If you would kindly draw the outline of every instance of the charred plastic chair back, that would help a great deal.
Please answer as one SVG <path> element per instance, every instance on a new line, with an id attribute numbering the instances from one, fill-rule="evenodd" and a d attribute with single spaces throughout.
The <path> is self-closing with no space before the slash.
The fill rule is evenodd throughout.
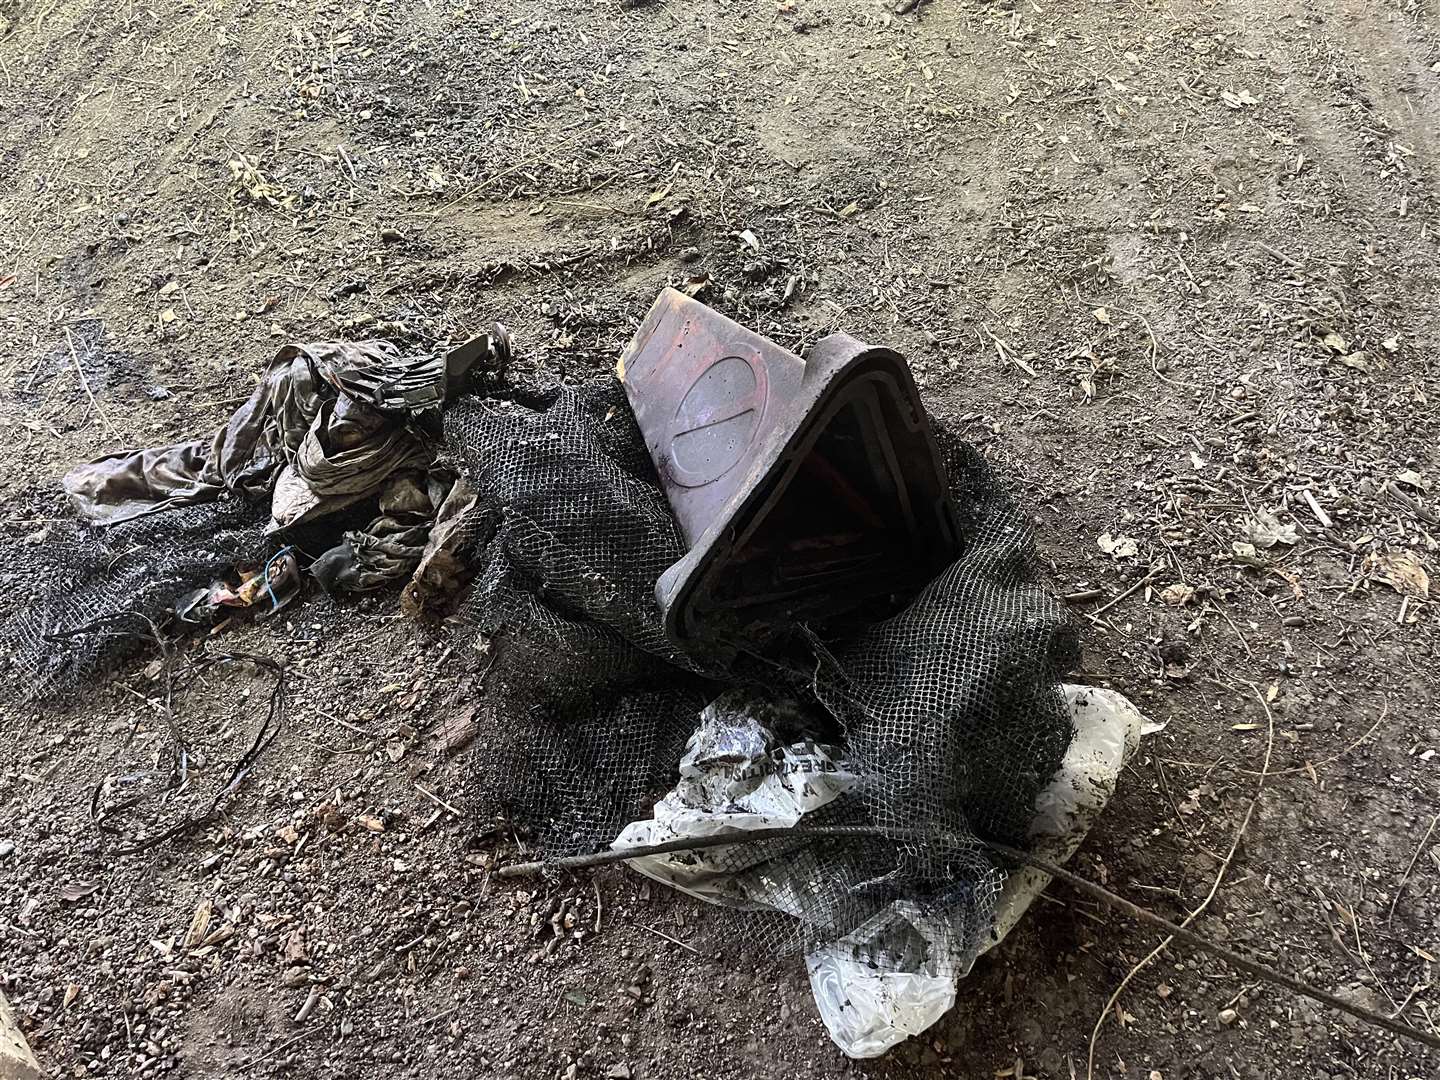
<path id="1" fill-rule="evenodd" d="M 910 370 L 901 355 L 836 332 L 819 341 L 804 360 L 675 290 L 663 291 L 616 366 L 672 509 L 691 550 L 660 577 L 655 590 L 669 633 L 677 645 L 729 649 L 762 645 L 777 627 L 823 624 L 878 600 L 913 593 L 958 555 L 956 516 L 938 452 Z"/>

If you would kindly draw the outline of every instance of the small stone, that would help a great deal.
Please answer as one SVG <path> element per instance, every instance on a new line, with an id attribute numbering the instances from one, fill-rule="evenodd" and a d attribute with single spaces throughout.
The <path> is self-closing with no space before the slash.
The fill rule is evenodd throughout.
<path id="1" fill-rule="evenodd" d="M 607 1072 L 607 1077 L 611 1080 L 631 1080 L 632 1074 L 628 1065 L 622 1063 L 611 1066 Z"/>
<path id="2" fill-rule="evenodd" d="M 380 237 L 383 242 L 398 242 L 404 239 L 404 233 L 399 229 L 392 227 L 385 227 L 380 230 Z"/>
<path id="3" fill-rule="evenodd" d="M 1217 1018 L 1222 1025 L 1231 1026 L 1235 1024 L 1239 1018 L 1238 1012 L 1232 1008 L 1227 1008 L 1220 1011 Z"/>
<path id="4" fill-rule="evenodd" d="M 15 845 L 13 841 L 7 838 L 0 841 L 0 858 L 8 858 L 15 850 Z"/>
<path id="5" fill-rule="evenodd" d="M 682 263 L 692 263 L 700 259 L 701 252 L 699 248 L 691 246 L 684 249 L 679 253 L 679 258 Z"/>

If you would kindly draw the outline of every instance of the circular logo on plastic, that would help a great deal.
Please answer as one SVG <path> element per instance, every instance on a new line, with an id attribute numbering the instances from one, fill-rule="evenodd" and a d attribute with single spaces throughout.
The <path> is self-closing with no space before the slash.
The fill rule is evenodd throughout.
<path id="1" fill-rule="evenodd" d="M 749 356 L 732 354 L 715 361 L 694 382 L 682 400 L 672 424 L 669 454 L 673 479 L 683 487 L 698 487 L 717 481 L 739 462 L 750 448 L 764 413 L 767 391 L 763 368 Z"/>

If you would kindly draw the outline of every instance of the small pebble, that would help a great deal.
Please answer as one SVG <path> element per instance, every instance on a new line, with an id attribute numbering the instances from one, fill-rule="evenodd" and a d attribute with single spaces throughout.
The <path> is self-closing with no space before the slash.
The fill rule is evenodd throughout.
<path id="1" fill-rule="evenodd" d="M 1222 1025 L 1231 1026 L 1235 1024 L 1238 1020 L 1238 1014 L 1236 1010 L 1232 1008 L 1227 1008 L 1220 1011 L 1217 1018 Z"/>
<path id="2" fill-rule="evenodd" d="M 15 849 L 15 845 L 13 841 L 9 839 L 0 840 L 0 858 L 5 858 L 11 855 Z"/>

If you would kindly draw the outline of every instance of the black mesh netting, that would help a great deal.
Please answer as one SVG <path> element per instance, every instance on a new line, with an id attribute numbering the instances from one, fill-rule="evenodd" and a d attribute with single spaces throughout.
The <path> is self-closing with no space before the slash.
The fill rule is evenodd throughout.
<path id="1" fill-rule="evenodd" d="M 773 906 L 800 916 L 793 944 L 808 946 L 850 934 L 897 900 L 936 912 L 956 930 L 937 966 L 967 967 L 1005 874 L 974 835 L 1022 844 L 1038 793 L 1060 764 L 1072 733 L 1058 679 L 1076 661 L 1076 634 L 1055 600 L 1036 584 L 1029 530 L 973 450 L 953 440 L 943 440 L 967 542 L 962 556 L 898 613 L 842 640 L 826 641 L 798 626 L 791 640 L 722 674 L 675 650 L 664 635 L 653 592 L 658 577 L 684 550 L 620 388 L 608 383 L 560 391 L 527 409 L 466 400 L 446 414 L 445 442 L 479 494 L 465 554 L 477 576 L 462 615 L 493 640 L 494 660 L 485 686 L 494 718 L 486 751 L 475 757 L 486 808 L 535 826 L 549 854 L 605 848 L 627 822 L 646 817 L 656 797 L 675 784 L 677 763 L 705 702 L 736 684 L 796 700 L 791 730 L 775 732 L 781 742 L 809 736 L 841 746 L 860 784 L 806 822 L 878 826 L 924 839 L 834 838 L 734 850 L 736 871 L 778 857 L 788 869 Z"/>
<path id="2" fill-rule="evenodd" d="M 269 503 L 229 495 L 212 502 L 181 507 L 104 528 L 83 522 L 61 522 L 27 541 L 10 542 L 3 560 L 4 597 L 0 607 L 0 650 L 16 671 L 19 689 L 37 699 L 76 690 L 153 642 L 157 627 L 184 593 L 228 575 L 238 563 L 262 562 L 275 545 L 262 534 L 269 517 Z"/>
<path id="3" fill-rule="evenodd" d="M 903 839 L 846 836 L 715 849 L 778 908 L 799 917 L 763 944 L 812 946 L 846 938 L 859 951 L 874 917 L 895 904 L 940 918 L 953 932 L 915 947 L 944 952 L 925 959 L 938 970 L 964 971 L 973 957 L 1006 872 L 975 835 L 1022 845 L 1038 793 L 1056 772 L 1072 734 L 1058 679 L 1077 661 L 1075 631 L 1054 599 L 1037 584 L 1029 528 L 972 449 L 940 435 L 966 541 L 961 557 L 907 604 L 859 631 L 835 639 L 804 625 L 724 672 L 678 650 L 666 638 L 653 593 L 657 576 L 682 555 L 684 547 L 618 382 L 608 381 L 504 399 L 461 398 L 444 415 L 444 455 L 477 494 L 462 524 L 461 563 L 472 576 L 459 605 L 459 623 L 486 637 L 491 656 L 474 752 L 477 810 L 528 826 L 546 855 L 570 854 L 606 848 L 628 822 L 642 820 L 676 781 L 678 763 L 705 704 L 735 686 L 787 702 L 775 734 L 783 742 L 809 738 L 841 749 L 857 783 L 805 822 L 881 827 Z M 268 508 L 227 501 L 160 513 L 104 531 L 69 525 L 7 563 L 8 588 L 25 590 L 0 631 L 0 648 L 45 691 L 73 686 L 120 657 L 182 593 L 274 548 L 261 535 Z M 913 968 L 910 944 L 891 935 L 865 953 L 877 967 Z"/>

